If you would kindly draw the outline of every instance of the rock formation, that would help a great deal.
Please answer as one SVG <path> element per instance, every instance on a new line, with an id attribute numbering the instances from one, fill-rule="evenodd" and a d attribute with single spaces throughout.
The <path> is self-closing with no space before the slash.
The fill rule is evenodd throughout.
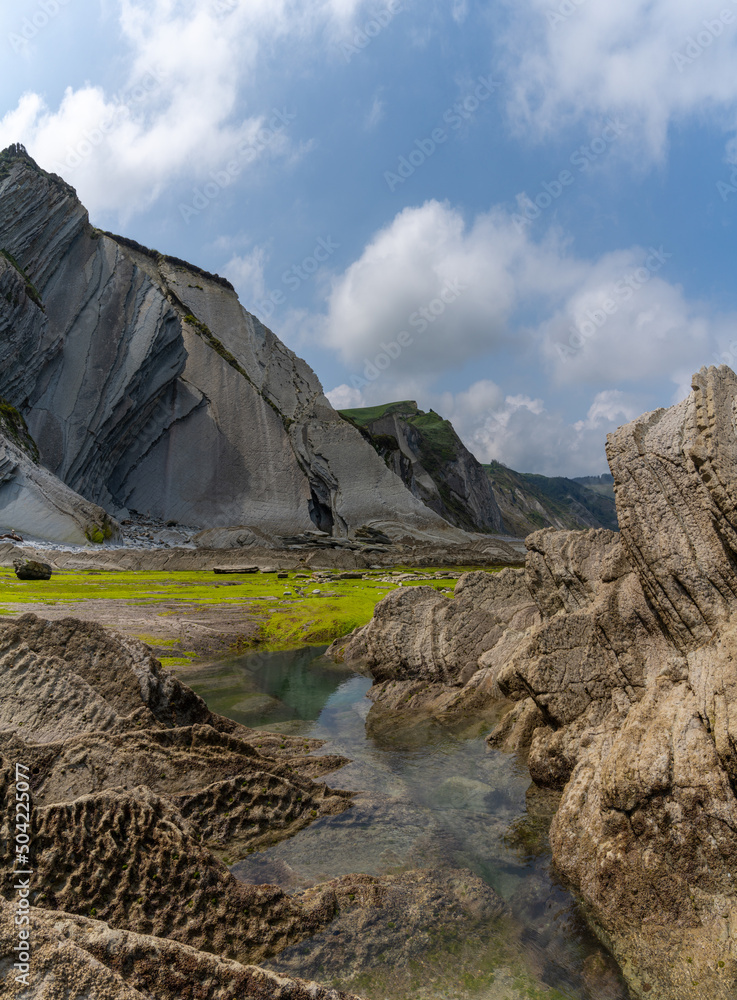
<path id="1" fill-rule="evenodd" d="M 501 515 L 484 468 L 464 445 L 449 422 L 432 411 L 426 413 L 418 409 L 416 401 L 404 401 L 381 406 L 340 411 L 342 416 L 361 431 L 390 468 L 399 476 L 414 495 L 446 520 L 460 528 L 474 532 L 500 532 L 504 530 Z"/>
<path id="2" fill-rule="evenodd" d="M 368 523 L 386 531 L 453 539 L 453 529 L 412 495 L 356 431 L 328 403 L 313 371 L 241 305 L 228 281 L 128 240 L 94 229 L 71 186 L 39 168 L 21 147 L 11 147 L 0 158 L 0 394 L 22 413 L 39 451 L 41 464 L 73 491 L 114 516 L 129 508 L 203 528 L 244 524 L 286 536 L 316 528 L 342 537 Z"/>
<path id="3" fill-rule="evenodd" d="M 694 376 L 691 396 L 676 407 L 647 414 L 609 436 L 607 451 L 614 480 L 621 533 L 540 531 L 528 537 L 526 570 L 462 577 L 454 601 L 432 593 L 393 593 L 378 606 L 374 621 L 334 648 L 335 653 L 368 662 L 378 682 L 374 694 L 378 707 L 451 712 L 504 696 L 517 703 L 489 738 L 494 745 L 525 750 L 534 782 L 563 792 L 550 832 L 554 865 L 580 897 L 590 922 L 618 959 L 637 998 L 726 1000 L 737 995 L 737 606 L 737 376 L 725 367 L 705 369 Z"/>
<path id="4" fill-rule="evenodd" d="M 292 895 L 275 885 L 257 885 L 237 879 L 228 866 L 307 827 L 316 820 L 348 810 L 354 793 L 331 790 L 320 777 L 347 762 L 337 755 L 309 755 L 321 746 L 319 741 L 248 729 L 211 712 L 199 697 L 160 666 L 143 643 L 71 618 L 52 623 L 28 614 L 0 629 L 0 849 L 4 870 L 11 869 L 20 841 L 16 797 L 20 779 L 29 785 L 32 843 L 20 865 L 33 868 L 28 900 L 32 955 L 29 996 L 43 1000 L 178 1000 L 182 997 L 221 1000 L 244 996 L 268 1000 L 349 1000 L 346 994 L 291 976 L 300 954 L 314 946 L 315 976 L 331 979 L 338 956 L 335 941 L 365 964 L 378 953 L 406 964 L 438 939 L 447 914 L 460 941 L 485 935 L 492 943 L 505 908 L 493 891 L 468 872 L 416 871 L 397 876 L 348 875 Z M 27 995 L 15 981 L 18 940 L 14 919 L 20 905 L 14 882 L 6 878 L 0 893 L 0 999 Z M 278 974 L 253 964 L 279 963 Z"/>

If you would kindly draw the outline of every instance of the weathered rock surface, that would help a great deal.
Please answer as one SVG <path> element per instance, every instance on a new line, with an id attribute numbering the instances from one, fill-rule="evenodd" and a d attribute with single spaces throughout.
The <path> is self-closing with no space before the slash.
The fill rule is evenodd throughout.
<path id="1" fill-rule="evenodd" d="M 400 477 L 415 496 L 450 523 L 472 532 L 500 532 L 504 530 L 502 519 L 489 479 L 483 467 L 464 445 L 449 422 L 432 411 L 428 413 L 419 410 L 415 401 L 405 401 L 378 407 L 340 411 L 343 417 L 359 429 L 391 469 Z"/>
<path id="2" fill-rule="evenodd" d="M 400 520 L 407 535 L 414 531 L 461 541 L 464 537 L 414 497 L 362 437 L 331 408 L 313 371 L 242 307 L 229 282 L 128 240 L 95 230 L 71 187 L 38 167 L 22 148 L 12 147 L 0 155 L 0 246 L 8 255 L 0 265 L 0 330 L 6 330 L 0 365 L 0 393 L 24 414 L 44 466 L 76 492 L 114 514 L 128 508 L 201 528 L 248 525 L 286 535 L 317 528 L 339 536 L 368 523 Z"/>
<path id="3" fill-rule="evenodd" d="M 14 561 L 14 566 L 16 577 L 20 580 L 37 580 L 46 581 L 51 579 L 52 573 L 52 568 L 48 563 L 32 560 L 26 560 L 18 559 Z"/>
<path id="4" fill-rule="evenodd" d="M 223 862 L 292 835 L 318 818 L 349 808 L 351 794 L 333 791 L 314 778 L 345 763 L 344 758 L 305 755 L 321 745 L 317 741 L 253 731 L 210 713 L 201 699 L 159 666 L 145 645 L 72 618 L 53 623 L 28 615 L 0 630 L 0 848 L 7 863 L 14 844 L 16 763 L 22 763 L 31 787 L 34 921 L 42 954 L 34 956 L 34 989 L 50 991 L 52 973 L 68 991 L 47 996 L 73 996 L 93 966 L 70 945 L 81 925 L 69 915 L 103 919 L 88 926 L 99 946 L 95 956 L 112 973 L 101 978 L 112 991 L 99 996 L 171 996 L 182 976 L 152 978 L 151 955 L 177 954 L 174 942 L 220 956 L 183 960 L 203 982 L 184 996 L 219 996 L 205 972 L 244 986 L 250 976 L 261 997 L 301 996 L 308 987 L 225 963 L 261 961 L 319 931 L 335 916 L 335 887 L 329 886 L 303 906 L 275 886 L 254 886 L 237 881 Z M 0 964 L 12 963 L 8 926 L 3 925 Z M 0 893 L 9 904 L 15 895 L 8 880 Z M 137 944 L 120 932 L 136 932 Z"/>
<path id="5" fill-rule="evenodd" d="M 254 966 L 243 965 L 167 939 L 113 928 L 103 921 L 32 907 L 30 917 L 33 946 L 33 972 L 29 979 L 34 1000 L 141 1000 L 230 1000 L 235 996 L 266 1000 L 357 1000 L 349 995 L 314 983 L 286 978 Z M 13 908 L 0 897 L 0 999 L 11 1000 L 24 995 L 22 984 L 16 983 L 13 967 L 17 954 L 13 950 L 19 941 L 11 935 Z"/>
<path id="6" fill-rule="evenodd" d="M 0 422 L 0 532 L 19 531 L 25 535 L 65 544 L 87 545 L 91 542 L 99 543 L 118 536 L 118 523 L 100 507 L 76 493 L 34 459 L 19 434 L 13 435 L 7 423 Z"/>
<path id="7" fill-rule="evenodd" d="M 737 375 L 723 367 L 704 369 L 694 377 L 692 394 L 679 406 L 646 415 L 609 436 L 608 455 L 614 479 L 621 533 L 541 531 L 528 537 L 525 574 L 513 574 L 521 622 L 514 626 L 509 595 L 501 585 L 475 584 L 490 600 L 463 601 L 471 576 L 460 580 L 457 603 L 433 594 L 393 594 L 378 606 L 375 619 L 346 643 L 343 654 L 374 664 L 385 655 L 398 685 L 414 684 L 413 707 L 445 712 L 450 704 L 470 704 L 472 693 L 490 700 L 501 694 L 518 703 L 492 735 L 494 745 L 526 750 L 534 781 L 563 792 L 551 831 L 554 864 L 579 894 L 591 922 L 619 960 L 635 996 L 671 1000 L 694 997 L 724 1000 L 737 996 L 737 709 Z M 386 666 L 375 668 L 377 705 L 398 707 L 385 678 Z M 475 627 L 488 629 L 487 651 Z M 525 592 L 536 609 L 531 615 L 524 604 Z"/>

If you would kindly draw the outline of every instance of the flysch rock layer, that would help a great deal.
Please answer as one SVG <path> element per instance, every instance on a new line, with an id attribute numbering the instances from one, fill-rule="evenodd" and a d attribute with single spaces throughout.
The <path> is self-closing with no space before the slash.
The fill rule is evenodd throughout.
<path id="1" fill-rule="evenodd" d="M 12 148 L 0 155 L 0 245 L 16 262 L 13 294 L 0 297 L 0 320 L 10 339 L 1 346 L 5 361 L 0 367 L 0 394 L 24 413 L 44 465 L 74 491 L 114 514 L 130 509 L 202 528 L 245 524 L 285 536 L 316 528 L 342 536 L 364 525 L 400 524 L 403 533 L 440 540 L 467 538 L 415 498 L 354 428 L 345 422 L 329 404 L 313 371 L 241 305 L 229 282 L 129 241 L 94 230 L 72 187 L 40 169 L 22 149 Z"/>
<path id="2" fill-rule="evenodd" d="M 724 366 L 695 374 L 690 396 L 678 406 L 644 415 L 608 437 L 607 453 L 614 478 L 621 533 L 540 531 L 528 537 L 526 570 L 463 576 L 452 601 L 425 589 L 413 593 L 395 592 L 378 605 L 372 622 L 332 648 L 335 655 L 366 662 L 374 673 L 376 709 L 428 710 L 442 715 L 506 697 L 516 703 L 489 738 L 493 746 L 526 751 L 532 777 L 539 785 L 563 790 L 550 833 L 554 866 L 578 894 L 588 919 L 620 963 L 634 996 L 639 998 L 725 1000 L 737 996 L 737 498 L 737 376 Z"/>
<path id="3" fill-rule="evenodd" d="M 74 619 L 50 622 L 28 615 L 0 629 L 0 850 L 4 872 L 14 865 L 17 782 L 26 778 L 30 787 L 32 843 L 30 858 L 17 864 L 33 867 L 28 914 L 32 955 L 28 983 L 17 982 L 19 898 L 13 880 L 6 879 L 0 892 L 0 998 L 20 1000 L 181 1000 L 228 1000 L 240 996 L 261 1000 L 340 1000 L 347 995 L 291 974 L 305 950 L 321 957 L 314 974 L 333 979 L 336 966 L 371 968 L 373 956 L 384 953 L 405 964 L 425 951 L 449 914 L 460 942 L 485 935 L 492 944 L 508 912 L 494 892 L 469 872 L 417 871 L 395 876 L 348 875 L 292 895 L 275 886 L 239 881 L 227 866 L 248 854 L 294 834 L 315 820 L 347 810 L 353 793 L 334 791 L 317 778 L 346 762 L 342 757 L 308 755 L 320 741 L 251 730 L 211 713 L 199 697 L 161 667 L 144 644 Z M 265 962 L 284 965 L 277 972 L 255 967 Z M 331 944 L 340 935 L 340 956 Z"/>
<path id="4" fill-rule="evenodd" d="M 21 447 L 0 431 L 0 534 L 13 531 L 61 544 L 84 545 L 116 538 L 118 531 L 117 523 L 100 507 L 86 500 L 67 486 L 57 477 L 41 465 L 34 462 Z"/>

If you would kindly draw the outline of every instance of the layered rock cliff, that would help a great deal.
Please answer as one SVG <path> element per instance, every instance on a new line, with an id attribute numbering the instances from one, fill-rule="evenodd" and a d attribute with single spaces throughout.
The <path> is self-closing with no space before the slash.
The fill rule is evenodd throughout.
<path id="1" fill-rule="evenodd" d="M 332 410 L 313 371 L 241 305 L 228 282 L 178 260 L 93 228 L 72 187 L 42 169 L 18 146 L 0 154 L 0 332 L 0 394 L 21 411 L 38 446 L 41 464 L 77 493 L 114 515 L 130 509 L 200 527 L 251 525 L 285 536 L 315 528 L 343 536 L 367 523 L 387 530 L 452 537 L 453 529 L 414 497 L 357 432 Z"/>
<path id="2" fill-rule="evenodd" d="M 531 774 L 537 784 L 563 790 L 550 835 L 554 865 L 580 896 L 588 919 L 619 960 L 637 998 L 726 1000 L 737 995 L 737 611 L 737 376 L 727 367 L 704 369 L 694 377 L 692 394 L 680 405 L 645 415 L 609 436 L 607 452 L 614 479 L 621 533 L 540 531 L 528 537 L 526 570 L 463 577 L 454 601 L 432 594 L 392 595 L 379 605 L 373 621 L 334 649 L 368 664 L 378 682 L 373 692 L 378 708 L 452 713 L 505 697 L 517 703 L 490 738 L 494 746 L 526 750 Z"/>
<path id="3" fill-rule="evenodd" d="M 426 505 L 452 524 L 469 531 L 500 532 L 505 528 L 488 479 L 481 465 L 463 444 L 450 423 L 431 410 L 428 414 L 418 409 L 416 402 L 404 401 L 381 406 L 340 411 L 341 415 L 363 433 L 386 463 L 405 483 L 412 493 Z"/>
<path id="4" fill-rule="evenodd" d="M 423 413 L 414 401 L 402 401 L 382 405 L 339 411 L 347 421 L 357 427 L 387 464 L 404 482 L 410 491 L 427 506 L 458 527 L 473 532 L 500 532 L 521 538 L 542 527 L 570 528 L 604 527 L 617 531 L 616 510 L 613 495 L 606 495 L 598 479 L 591 478 L 597 489 L 588 488 L 587 484 L 562 477 L 549 477 L 515 472 L 497 461 L 483 466 L 465 446 L 449 422 L 433 411 Z"/>

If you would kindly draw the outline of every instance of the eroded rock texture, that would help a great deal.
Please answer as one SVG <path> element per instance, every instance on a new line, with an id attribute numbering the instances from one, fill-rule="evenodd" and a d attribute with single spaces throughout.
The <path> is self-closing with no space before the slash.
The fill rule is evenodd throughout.
<path id="1" fill-rule="evenodd" d="M 517 703 L 489 739 L 496 746 L 527 749 L 530 771 L 537 784 L 564 791 L 550 832 L 555 866 L 579 894 L 592 924 L 618 957 L 635 996 L 671 1000 L 692 997 L 726 1000 L 737 995 L 737 407 L 737 376 L 726 367 L 703 369 L 694 377 L 692 394 L 679 406 L 647 414 L 609 436 L 608 455 L 614 477 L 621 536 L 608 531 L 566 532 L 542 531 L 529 536 L 526 569 L 488 577 L 479 573 L 463 578 L 454 601 L 433 593 L 394 593 L 377 607 L 375 619 L 341 646 L 344 656 L 366 661 L 379 682 L 374 691 L 378 706 L 425 708 L 441 713 L 502 695 Z"/>
<path id="2" fill-rule="evenodd" d="M 72 490 L 113 514 L 130 509 L 202 528 L 242 524 L 286 536 L 316 528 L 341 536 L 366 524 L 401 523 L 405 532 L 453 537 L 454 529 L 414 497 L 356 430 L 331 408 L 313 371 L 241 305 L 228 282 L 175 259 L 93 228 L 72 187 L 40 169 L 22 149 L 11 148 L 0 155 L 0 257 L 0 378 L 0 395 L 24 413 L 44 466 Z"/>
<path id="3" fill-rule="evenodd" d="M 94 996 L 169 996 L 218 997 L 227 989 L 245 988 L 253 977 L 253 996 L 300 998 L 308 988 L 232 964 L 261 961 L 314 934 L 335 918 L 335 887 L 328 886 L 302 905 L 274 886 L 252 886 L 238 881 L 224 864 L 297 832 L 318 818 L 346 810 L 352 797 L 315 779 L 345 762 L 341 757 L 306 756 L 319 742 L 253 731 L 211 713 L 198 696 L 161 667 L 144 644 L 71 618 L 51 623 L 28 614 L 0 630 L 0 847 L 4 869 L 13 865 L 16 765 L 21 762 L 28 777 L 32 805 L 34 922 L 40 950 L 34 952 L 34 996 L 77 997 L 98 959 L 106 971 Z M 169 955 L 195 977 L 184 992 L 175 992 L 182 977 L 153 968 L 153 955 Z M 10 923 L 3 919 L 0 969 L 12 965 Z M 15 897 L 11 880 L 6 880 L 1 894 L 9 904 Z M 88 925 L 72 916 L 96 918 Z M 97 941 L 92 951 L 80 942 Z M 194 951 L 216 953 L 218 960 Z"/>

